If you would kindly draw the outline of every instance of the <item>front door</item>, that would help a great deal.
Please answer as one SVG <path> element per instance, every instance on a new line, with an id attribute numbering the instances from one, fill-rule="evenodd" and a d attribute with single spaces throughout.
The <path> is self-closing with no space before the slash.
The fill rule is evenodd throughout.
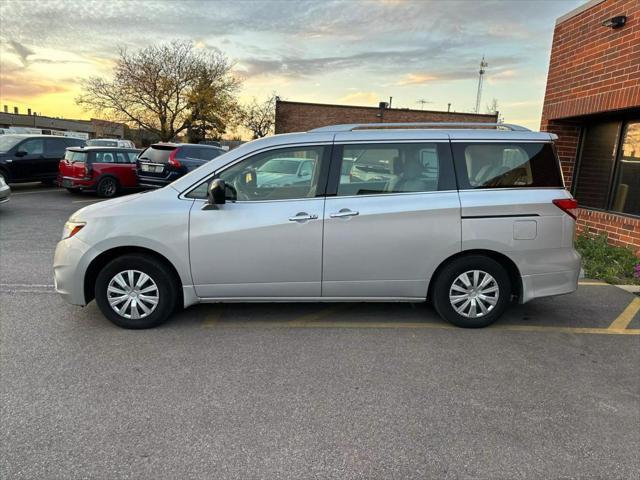
<path id="1" fill-rule="evenodd" d="M 323 272 L 323 297 L 378 298 L 383 299 L 425 299 L 429 280 L 437 266 L 446 258 L 460 251 L 461 241 L 460 206 L 448 142 L 426 142 L 422 143 L 370 144 L 352 144 L 336 145 L 331 177 L 338 187 L 328 186 L 336 196 L 328 196 L 325 207 Z M 342 162 L 350 166 L 346 173 L 342 168 Z"/>
<path id="2" fill-rule="evenodd" d="M 45 172 L 46 170 L 44 156 L 45 142 L 45 138 L 41 137 L 35 137 L 24 141 L 15 147 L 11 171 L 11 178 L 15 180 L 20 180 L 29 179 L 38 180 L 46 176 Z M 16 155 L 17 152 L 21 152 L 21 156 Z"/>
<path id="3" fill-rule="evenodd" d="M 331 147 L 314 145 L 275 149 L 251 156 L 217 173 L 216 177 L 224 180 L 235 200 L 230 200 L 214 209 L 205 202 L 207 182 L 188 195 L 196 199 L 190 213 L 190 258 L 193 280 L 197 295 L 202 298 L 241 299 L 320 297 L 321 293 L 322 259 L 322 223 L 324 207 L 324 191 Z M 313 162 L 313 174 L 303 180 L 295 176 L 300 163 L 308 160 Z"/>

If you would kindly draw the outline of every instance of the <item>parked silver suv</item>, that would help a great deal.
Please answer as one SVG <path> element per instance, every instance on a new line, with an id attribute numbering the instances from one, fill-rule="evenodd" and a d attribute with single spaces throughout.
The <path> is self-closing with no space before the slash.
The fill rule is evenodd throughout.
<path id="1" fill-rule="evenodd" d="M 55 253 L 54 268 L 56 290 L 71 304 L 85 305 L 94 298 L 105 317 L 125 328 L 149 328 L 164 322 L 178 306 L 187 307 L 199 302 L 386 301 L 421 302 L 430 299 L 441 316 L 462 327 L 483 327 L 497 320 L 512 300 L 522 303 L 538 297 L 568 293 L 576 290 L 581 258 L 573 247 L 576 202 L 565 189 L 553 142 L 555 135 L 504 124 L 377 124 L 328 126 L 305 133 L 279 135 L 250 142 L 215 159 L 158 191 L 128 196 L 85 207 L 71 215 Z M 264 165 L 279 159 L 302 159 L 313 170 L 291 182 L 263 181 Z M 342 161 L 367 168 L 351 168 L 349 176 L 342 173 Z M 376 167 L 385 173 L 371 175 Z"/>

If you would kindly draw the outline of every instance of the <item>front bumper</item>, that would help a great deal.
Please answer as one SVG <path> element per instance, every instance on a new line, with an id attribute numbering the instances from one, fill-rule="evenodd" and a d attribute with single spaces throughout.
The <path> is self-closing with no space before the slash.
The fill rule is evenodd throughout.
<path id="1" fill-rule="evenodd" d="M 10 187 L 7 185 L 8 186 L 0 187 L 0 203 L 4 203 L 8 201 L 10 197 L 11 191 Z"/>
<path id="2" fill-rule="evenodd" d="M 71 304 L 85 306 L 87 303 L 84 292 L 84 282 L 86 271 L 90 263 L 100 252 L 93 252 L 93 249 L 75 236 L 59 242 L 56 247 L 53 265 L 55 291 L 60 294 L 65 301 Z"/>

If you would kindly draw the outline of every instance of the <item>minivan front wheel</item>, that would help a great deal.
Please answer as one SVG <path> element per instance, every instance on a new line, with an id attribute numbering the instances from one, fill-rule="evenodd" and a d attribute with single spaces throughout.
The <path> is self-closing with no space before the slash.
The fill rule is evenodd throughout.
<path id="1" fill-rule="evenodd" d="M 132 254 L 119 257 L 108 263 L 98 274 L 95 286 L 95 298 L 98 306 L 104 316 L 120 327 L 132 329 L 142 329 L 155 327 L 166 321 L 175 309 L 177 297 L 177 288 L 170 271 L 164 264 L 149 256 Z"/>
<path id="2" fill-rule="evenodd" d="M 458 258 L 446 265 L 435 280 L 433 292 L 433 301 L 435 309 L 444 319 L 457 326 L 468 328 L 478 328 L 487 326 L 496 321 L 505 311 L 511 296 L 511 286 L 508 273 L 500 263 L 488 257 L 475 255 Z"/>

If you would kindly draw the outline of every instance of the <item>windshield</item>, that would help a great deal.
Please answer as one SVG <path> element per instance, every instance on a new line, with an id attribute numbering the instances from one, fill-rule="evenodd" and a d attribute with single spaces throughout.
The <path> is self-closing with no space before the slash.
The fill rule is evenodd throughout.
<path id="1" fill-rule="evenodd" d="M 294 160 L 273 159 L 268 161 L 257 170 L 270 173 L 291 174 L 296 174 L 299 162 Z"/>
<path id="2" fill-rule="evenodd" d="M 0 135 L 0 152 L 7 152 L 19 142 L 25 138 L 21 137 L 9 135 Z"/>

